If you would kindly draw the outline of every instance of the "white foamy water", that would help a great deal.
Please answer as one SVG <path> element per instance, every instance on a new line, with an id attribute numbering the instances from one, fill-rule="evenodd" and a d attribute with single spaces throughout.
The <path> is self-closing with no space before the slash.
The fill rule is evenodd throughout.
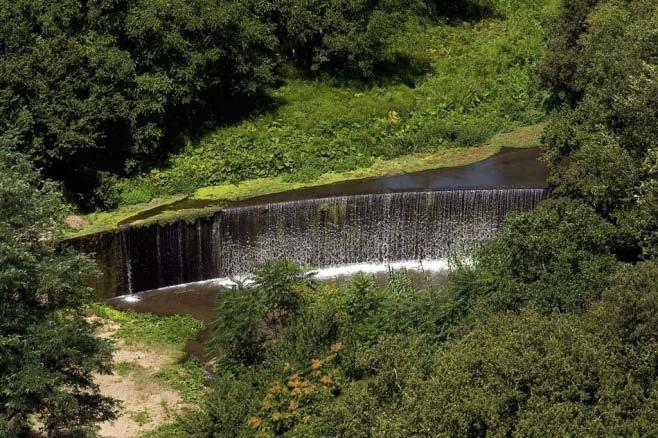
<path id="1" fill-rule="evenodd" d="M 449 263 L 447 259 L 439 260 L 413 261 L 405 261 L 391 262 L 387 264 L 381 263 L 370 263 L 354 264 L 324 268 L 315 271 L 315 278 L 320 279 L 330 279 L 339 277 L 355 275 L 359 273 L 374 274 L 386 272 L 390 270 L 397 270 L 404 269 L 412 271 L 429 272 L 440 272 L 449 269 Z"/>
<path id="2" fill-rule="evenodd" d="M 308 273 L 313 273 L 315 278 L 319 280 L 329 280 L 344 277 L 354 276 L 359 273 L 374 274 L 384 273 L 393 270 L 399 270 L 404 269 L 409 271 L 434 273 L 443 272 L 449 270 L 451 266 L 449 259 L 440 259 L 438 260 L 426 260 L 416 261 L 410 260 L 385 263 L 365 263 L 334 266 L 308 271 Z M 231 278 L 225 277 L 212 279 L 196 282 L 185 283 L 133 294 L 129 294 L 116 297 L 117 300 L 132 303 L 138 302 L 141 300 L 140 296 L 154 292 L 180 291 L 191 286 L 213 286 L 229 288 L 235 286 L 239 283 L 246 285 L 253 284 L 253 281 L 248 274 Z"/>

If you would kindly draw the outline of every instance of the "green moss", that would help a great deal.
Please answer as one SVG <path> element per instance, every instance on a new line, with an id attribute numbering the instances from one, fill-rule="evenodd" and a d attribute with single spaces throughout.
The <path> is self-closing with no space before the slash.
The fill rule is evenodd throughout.
<path id="1" fill-rule="evenodd" d="M 118 229 L 121 223 L 140 213 L 185 199 L 186 195 L 180 194 L 178 195 L 167 196 L 160 198 L 155 198 L 149 202 L 124 206 L 114 211 L 108 212 L 97 212 L 89 214 L 83 217 L 89 224 L 84 228 L 78 231 L 71 230 L 67 233 L 67 237 L 75 237 Z"/>
<path id="2" fill-rule="evenodd" d="M 311 180 L 303 182 L 291 182 L 282 177 L 263 178 L 245 181 L 237 184 L 226 184 L 198 189 L 193 196 L 194 199 L 221 201 L 236 201 L 285 191 L 331 184 L 344 181 L 393 175 L 438 168 L 460 166 L 484 159 L 499 151 L 500 147 L 496 148 L 488 144 L 480 147 L 470 148 L 453 148 L 433 153 L 422 153 L 406 155 L 390 160 L 377 160 L 370 166 L 345 172 L 325 173 Z"/>
<path id="3" fill-rule="evenodd" d="M 490 145 L 498 149 L 503 147 L 512 148 L 520 148 L 541 147 L 541 138 L 545 125 L 543 122 L 538 124 L 518 128 L 509 132 L 501 133 L 491 138 L 489 142 Z"/>

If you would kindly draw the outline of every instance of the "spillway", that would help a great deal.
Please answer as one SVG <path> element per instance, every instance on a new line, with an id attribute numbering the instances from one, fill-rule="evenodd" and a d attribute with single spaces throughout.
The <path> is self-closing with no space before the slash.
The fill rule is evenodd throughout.
<path id="1" fill-rule="evenodd" d="M 83 237 L 75 240 L 74 244 L 85 252 L 94 253 L 104 276 L 93 285 L 102 296 L 110 296 L 159 288 L 179 284 L 247 273 L 257 264 L 268 259 L 285 258 L 320 267 L 360 263 L 392 262 L 400 260 L 437 260 L 454 253 L 467 254 L 477 243 L 495 236 L 507 212 L 533 209 L 548 193 L 548 189 L 522 189 L 452 190 L 342 196 L 228 208 L 210 217 L 191 222 L 181 221 L 167 225 L 155 225 L 126 228 L 116 232 Z"/>

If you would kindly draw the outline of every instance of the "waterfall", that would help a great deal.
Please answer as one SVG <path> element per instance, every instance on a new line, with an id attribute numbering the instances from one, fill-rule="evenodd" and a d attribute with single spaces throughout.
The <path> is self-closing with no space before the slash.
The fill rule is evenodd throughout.
<path id="1" fill-rule="evenodd" d="M 454 190 L 345 196 L 229 208 L 191 224 L 181 221 L 174 224 L 127 228 L 100 239 L 80 245 L 85 250 L 95 252 L 105 275 L 101 284 L 94 285 L 108 294 L 130 293 L 188 282 L 247 273 L 261 261 L 279 258 L 293 259 L 301 263 L 321 267 L 358 263 L 377 263 L 404 260 L 430 260 L 444 258 L 450 253 L 467 254 L 477 243 L 492 237 L 498 232 L 507 211 L 534 209 L 538 202 L 548 196 L 547 189 L 492 189 L 488 190 Z M 116 257 L 118 262 L 107 263 Z"/>
<path id="2" fill-rule="evenodd" d="M 120 239 L 121 256 L 124 261 L 122 264 L 125 268 L 122 273 L 124 274 L 125 281 L 124 282 L 126 291 L 131 294 L 135 291 L 133 290 L 132 273 L 133 265 L 132 267 L 131 247 L 128 233 L 120 233 L 119 241 Z"/>

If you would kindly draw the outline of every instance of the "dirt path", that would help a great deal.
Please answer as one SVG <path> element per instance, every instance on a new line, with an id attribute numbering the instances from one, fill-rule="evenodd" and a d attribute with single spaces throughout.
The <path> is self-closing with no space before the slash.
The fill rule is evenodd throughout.
<path id="1" fill-rule="evenodd" d="M 182 409 L 183 403 L 179 393 L 163 384 L 155 375 L 164 367 L 173 364 L 175 359 L 165 354 L 158 353 L 134 346 L 126 346 L 120 339 L 116 344 L 117 349 L 113 357 L 115 373 L 111 375 L 99 375 L 95 378 L 103 393 L 121 401 L 122 405 L 120 417 L 115 421 L 102 423 L 99 433 L 100 437 L 111 438 L 137 437 L 142 433 L 153 429 L 172 420 L 175 415 Z M 107 322 L 99 329 L 98 337 L 112 338 L 120 324 Z"/>

